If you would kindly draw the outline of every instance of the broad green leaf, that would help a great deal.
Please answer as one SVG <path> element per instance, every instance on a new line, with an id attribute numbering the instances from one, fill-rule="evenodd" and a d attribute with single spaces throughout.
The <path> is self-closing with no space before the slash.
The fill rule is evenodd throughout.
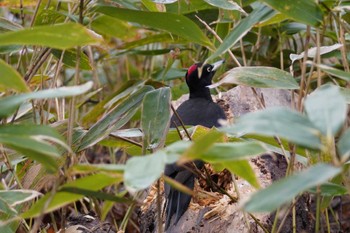
<path id="1" fill-rule="evenodd" d="M 126 9 L 107 6 L 97 6 L 95 9 L 96 11 L 119 19 L 144 25 L 149 27 L 167 31 L 190 41 L 209 47 L 213 47 L 210 41 L 193 21 L 184 16 L 171 13 L 159 12 L 149 12 L 137 10 L 132 10 Z M 159 20 L 161 19 L 167 19 L 165 20 Z"/>
<path id="2" fill-rule="evenodd" d="M 339 88 L 340 90 L 340 92 L 345 99 L 348 104 L 350 104 L 350 89 L 341 87 Z"/>
<path id="3" fill-rule="evenodd" d="M 42 194 L 34 190 L 29 190 L 21 189 L 19 190 L 0 190 L 0 199 L 5 201 L 8 205 L 13 207 L 14 206 L 18 205 L 31 200 L 41 195 Z"/>
<path id="4" fill-rule="evenodd" d="M 306 98 L 305 104 L 305 110 L 310 120 L 323 134 L 327 136 L 334 135 L 338 132 L 343 125 L 345 121 L 347 114 L 347 105 L 345 100 L 343 96 L 341 95 L 338 87 L 333 85 L 324 85 L 312 93 Z"/>
<path id="5" fill-rule="evenodd" d="M 167 132 L 169 128 L 170 116 L 171 93 L 169 87 L 163 87 L 147 93 L 143 101 L 142 109 L 141 126 L 143 133 L 143 140 L 144 142 L 143 147 L 151 149 L 156 149 L 162 147 L 164 144 Z"/>
<path id="6" fill-rule="evenodd" d="M 275 24 L 280 23 L 288 19 L 288 16 L 284 15 L 286 14 L 277 13 L 279 14 L 275 14 L 274 16 L 267 20 L 258 24 L 259 27 L 263 27 Z"/>
<path id="7" fill-rule="evenodd" d="M 70 168 L 70 171 L 74 174 L 86 174 L 100 172 L 109 172 L 118 174 L 122 174 L 123 173 L 125 169 L 125 165 L 123 164 L 77 164 Z"/>
<path id="8" fill-rule="evenodd" d="M 223 41 L 223 42 L 216 50 L 207 60 L 212 60 L 217 57 L 224 53 L 236 44 L 239 40 L 245 36 L 254 25 L 261 21 L 266 20 L 274 16 L 275 12 L 275 11 L 268 7 L 263 5 L 261 5 L 253 11 L 245 18 L 241 20 L 238 24 Z"/>
<path id="9" fill-rule="evenodd" d="M 349 127 L 341 137 L 337 144 L 337 147 L 340 155 L 343 162 L 347 161 L 350 156 L 350 130 Z"/>
<path id="10" fill-rule="evenodd" d="M 131 192 L 135 192 L 146 188 L 153 184 L 162 174 L 165 168 L 165 164 L 166 154 L 162 151 L 158 151 L 155 153 L 150 155 L 133 157 L 128 160 L 126 164 L 124 175 L 124 182 L 127 188 Z"/>
<path id="11" fill-rule="evenodd" d="M 263 147 L 261 143 L 255 142 L 234 142 L 230 143 L 216 143 L 205 152 L 200 155 L 196 158 L 204 160 L 211 163 L 215 163 L 229 161 L 235 161 L 249 158 L 267 152 L 266 148 Z"/>
<path id="12" fill-rule="evenodd" d="M 118 129 L 128 122 L 131 118 L 136 112 L 142 101 L 144 97 L 148 92 L 153 90 L 153 87 L 149 86 L 143 86 L 143 87 L 126 99 L 123 102 L 116 106 L 110 111 L 102 118 L 94 124 L 84 136 L 81 141 L 78 151 L 80 151 L 88 147 L 93 145 L 106 137 L 112 132 Z"/>
<path id="13" fill-rule="evenodd" d="M 236 121 L 238 122 L 233 125 L 221 128 L 220 130 L 239 137 L 248 134 L 254 134 L 270 136 L 278 136 L 298 145 L 309 148 L 318 149 L 322 149 L 323 146 L 320 140 L 321 132 L 317 130 L 311 121 L 306 117 L 295 111 L 293 111 L 287 108 L 277 107 L 246 114 Z"/>
<path id="14" fill-rule="evenodd" d="M 298 89 L 299 87 L 298 83 L 295 80 L 292 75 L 284 71 L 274 67 L 261 67 L 237 67 L 232 69 L 225 73 L 223 78 L 218 82 L 209 86 L 210 88 L 214 88 L 220 85 L 225 84 L 233 84 L 242 85 L 261 88 L 266 88 L 289 89 Z"/>
<path id="15" fill-rule="evenodd" d="M 239 176 L 249 182 L 253 187 L 258 188 L 260 187 L 260 185 L 253 169 L 247 160 L 240 160 L 236 161 L 233 161 L 222 163 L 222 166 L 229 170 L 232 173 Z"/>
<path id="16" fill-rule="evenodd" d="M 93 83 L 91 81 L 79 86 L 61 87 L 53 89 L 42 90 L 40 91 L 22 94 L 5 97 L 0 99 L 0 118 L 6 117 L 10 115 L 15 112 L 18 107 L 25 102 L 29 100 L 36 99 L 56 98 L 65 97 L 79 95 L 84 93 L 88 91 L 92 87 Z"/>
<path id="17" fill-rule="evenodd" d="M 143 137 L 144 135 L 141 129 L 137 128 L 130 128 L 128 129 L 122 129 L 112 132 L 111 135 L 113 135 L 117 137 L 126 137 L 130 138 L 137 137 Z"/>
<path id="18" fill-rule="evenodd" d="M 59 189 L 57 193 L 53 194 L 50 192 L 36 202 L 27 212 L 23 213 L 21 217 L 26 218 L 30 218 L 40 216 L 38 215 L 49 213 L 76 201 L 84 197 L 84 195 L 71 193 L 70 192 L 60 191 L 60 189 L 71 188 L 75 188 L 88 190 L 93 191 L 97 191 L 105 187 L 121 181 L 121 178 L 122 177 L 108 174 L 100 173 L 88 176 L 71 181 L 65 184 Z"/>
<path id="19" fill-rule="evenodd" d="M 320 64 L 319 65 L 315 64 L 317 66 L 322 70 L 327 73 L 331 75 L 346 81 L 349 82 L 350 80 L 350 76 L 349 72 L 348 72 L 331 67 L 326 65 Z"/>
<path id="20" fill-rule="evenodd" d="M 128 204 L 132 203 L 132 201 L 126 198 L 110 194 L 100 191 L 93 191 L 89 189 L 85 188 L 69 187 L 64 187 L 60 189 L 60 192 L 68 192 L 74 194 L 79 194 L 85 197 L 91 197 L 96 198 L 100 200 L 104 200 L 116 202 L 121 203 L 128 203 Z"/>
<path id="21" fill-rule="evenodd" d="M 338 49 L 344 45 L 341 44 L 333 44 L 335 45 L 327 46 L 321 46 L 319 49 L 320 55 L 322 55 L 333 51 Z M 305 52 L 303 52 L 299 54 L 290 54 L 290 58 L 292 62 L 292 63 L 296 60 L 298 60 L 303 59 Z M 308 50 L 307 56 L 311 58 L 312 58 L 316 57 L 317 53 L 317 47 L 313 47 L 309 49 Z"/>
<path id="22" fill-rule="evenodd" d="M 70 67 L 74 68 L 76 67 L 76 63 L 77 55 L 76 50 L 65 50 L 62 62 L 66 65 Z M 91 70 L 92 68 L 90 64 L 88 56 L 83 53 L 80 54 L 80 59 L 79 68 L 83 70 Z M 52 54 L 58 59 L 60 59 L 62 52 L 61 50 L 52 50 Z"/>
<path id="23" fill-rule="evenodd" d="M 68 49 L 76 46 L 80 46 L 96 44 L 102 41 L 101 36 L 98 35 L 79 24 L 73 23 L 63 23 L 65 24 L 60 24 L 45 26 L 39 26 L 31 28 L 21 30 L 13 32 L 7 32 L 0 35 L 0 45 L 33 45 L 50 47 L 60 49 Z"/>
<path id="24" fill-rule="evenodd" d="M 3 33 L 9 31 L 15 31 L 19 30 L 23 28 L 21 25 L 11 21 L 5 18 L 1 17 L 0 18 L 0 33 Z"/>
<path id="25" fill-rule="evenodd" d="M 95 31 L 101 34 L 119 38 L 129 39 L 130 38 L 135 34 L 133 29 L 132 28 L 129 24 L 125 22 L 110 16 L 105 15 L 101 15 L 93 20 L 91 23 L 91 28 Z"/>
<path id="26" fill-rule="evenodd" d="M 56 160 L 60 155 L 59 150 L 51 143 L 53 142 L 57 143 L 61 145 L 66 148 L 68 147 L 65 143 L 61 135 L 56 132 L 56 130 L 48 126 L 40 125 L 5 125 L 0 127 L 0 142 L 7 147 L 11 148 L 24 155 L 43 164 L 48 170 L 52 171 L 56 171 L 58 167 Z"/>
<path id="27" fill-rule="evenodd" d="M 200 153 L 201 154 L 205 153 L 215 144 L 213 143 L 223 141 L 224 135 L 223 133 L 218 131 L 215 128 L 208 131 L 203 135 L 199 135 L 197 138 L 193 137 L 192 138 L 195 142 L 186 150 L 181 159 L 186 160 L 190 159 L 191 160 L 196 159 Z"/>
<path id="28" fill-rule="evenodd" d="M 321 195 L 326 196 L 336 196 L 345 195 L 347 194 L 347 190 L 344 186 L 332 183 L 327 183 L 320 185 L 320 187 Z M 317 191 L 316 187 L 310 189 L 310 192 L 317 193 Z"/>
<path id="29" fill-rule="evenodd" d="M 284 1 L 276 0 L 261 0 L 276 10 L 290 17 L 290 18 L 303 23 L 314 26 L 318 26 L 322 21 L 323 17 L 322 12 L 319 6 L 315 1 L 311 0 L 299 0 L 296 2 L 293 0 L 282 0 Z"/>
<path id="30" fill-rule="evenodd" d="M 280 180 L 274 183 L 268 187 L 252 195 L 250 199 L 243 205 L 244 209 L 249 212 L 271 212 L 275 210 L 282 205 L 290 201 L 299 194 L 311 188 L 324 183 L 341 172 L 340 168 L 335 167 L 325 164 L 320 163 L 303 171 L 299 173 Z"/>
<path id="31" fill-rule="evenodd" d="M 120 101 L 124 98 L 128 96 L 134 91 L 141 87 L 140 82 L 136 80 L 130 80 L 126 82 L 119 88 L 119 89 L 110 95 L 105 98 L 96 105 L 82 118 L 82 122 L 83 126 L 87 127 L 89 124 L 94 123 L 97 121 L 100 116 L 112 106 Z"/>
<path id="32" fill-rule="evenodd" d="M 213 6 L 227 10 L 235 10 L 239 11 L 245 15 L 247 15 L 247 14 L 237 3 L 233 1 L 221 0 L 204 0 L 204 1 Z"/>
<path id="33" fill-rule="evenodd" d="M 179 44 L 183 43 L 183 45 L 186 41 L 180 38 L 169 35 L 169 33 L 163 33 L 159 34 L 149 35 L 141 39 L 123 43 L 123 44 L 117 47 L 120 49 L 124 49 L 129 50 L 138 47 L 143 46 L 149 44 L 162 42 L 163 43 L 172 43 Z"/>
<path id="34" fill-rule="evenodd" d="M 0 82 L 0 91 L 6 91 L 10 89 L 16 90 L 21 92 L 25 92 L 29 91 L 29 89 L 26 84 L 24 80 L 18 72 L 4 61 L 0 58 L 0 71 L 1 75 Z"/>

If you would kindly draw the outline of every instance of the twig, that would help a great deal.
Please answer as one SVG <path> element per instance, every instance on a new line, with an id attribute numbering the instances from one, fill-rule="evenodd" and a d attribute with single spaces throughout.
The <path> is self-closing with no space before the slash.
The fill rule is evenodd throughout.
<path id="1" fill-rule="evenodd" d="M 206 27 L 208 31 L 210 31 L 219 42 L 222 43 L 223 41 L 220 37 L 205 21 L 201 19 L 196 15 L 194 16 Z M 229 48 L 228 52 L 231 57 L 234 61 L 238 67 L 241 67 L 241 65 L 238 60 Z"/>

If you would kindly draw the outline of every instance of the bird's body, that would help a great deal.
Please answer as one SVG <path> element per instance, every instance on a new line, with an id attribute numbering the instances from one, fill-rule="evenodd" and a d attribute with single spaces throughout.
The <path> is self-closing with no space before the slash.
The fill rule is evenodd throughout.
<path id="1" fill-rule="evenodd" d="M 213 77 L 218 66 L 224 62 L 222 61 L 212 65 L 206 64 L 203 67 L 200 63 L 192 65 L 188 70 L 186 74 L 186 82 L 190 91 L 189 99 L 181 104 L 176 111 L 184 124 L 185 125 L 201 125 L 209 128 L 214 127 L 220 127 L 219 119 L 226 119 L 226 116 L 223 110 L 218 104 L 214 103 L 211 97 L 209 88 L 207 86 L 211 84 Z M 169 185 L 165 183 L 166 207 L 166 222 L 165 229 L 169 228 L 173 216 L 175 215 L 174 223 L 175 225 L 187 209 L 191 200 L 191 196 L 181 192 L 173 188 Z M 195 175 L 190 171 L 174 163 L 166 166 L 164 173 L 166 175 L 189 188 L 189 189 L 193 190 L 194 186 L 194 181 Z M 171 127 L 178 127 L 182 125 L 176 115 L 174 114 L 171 119 Z M 196 160 L 194 162 L 197 168 L 201 169 L 205 165 L 203 161 Z M 198 77 L 199 71 L 197 70 L 202 66 L 202 75 Z"/>

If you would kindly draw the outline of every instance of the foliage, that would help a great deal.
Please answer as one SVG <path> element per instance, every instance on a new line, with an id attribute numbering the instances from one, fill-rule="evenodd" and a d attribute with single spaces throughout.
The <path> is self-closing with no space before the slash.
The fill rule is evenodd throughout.
<path id="1" fill-rule="evenodd" d="M 138 191 L 149 187 L 160 178 L 167 163 L 184 162 L 201 159 L 218 168 L 225 168 L 246 180 L 258 190 L 243 206 L 244 211 L 253 212 L 266 211 L 271 212 L 285 205 L 293 206 L 293 202 L 301 193 L 312 192 L 327 206 L 331 197 L 349 194 L 350 181 L 349 176 L 350 135 L 348 126 L 349 80 L 349 59 L 347 51 L 349 42 L 349 5 L 344 1 L 282 0 L 242 1 L 202 0 L 154 1 L 148 0 L 82 1 L 56 1 L 26 1 L 20 6 L 11 1 L 2 1 L 0 24 L 0 151 L 3 182 L 0 191 L 1 219 L 0 232 L 14 232 L 20 227 L 28 232 L 38 230 L 43 215 L 55 211 L 66 212 L 67 205 L 75 205 L 80 200 L 88 200 L 87 204 L 103 217 L 110 211 L 109 201 L 127 203 L 131 211 L 135 204 L 130 196 L 138 197 Z M 197 61 L 213 61 L 219 57 L 226 59 L 225 67 L 218 71 L 221 80 L 210 87 L 223 92 L 234 85 L 243 85 L 255 88 L 289 89 L 298 97 L 294 108 L 277 108 L 265 109 L 243 116 L 234 123 L 218 129 L 208 129 L 198 126 L 188 128 L 192 141 L 183 141 L 176 129 L 168 129 L 171 110 L 171 100 L 187 92 L 182 79 L 188 66 Z M 286 177 L 266 188 L 261 188 L 248 159 L 266 152 L 278 145 L 289 163 Z M 93 151 L 109 151 L 109 163 L 90 164 L 86 158 Z M 303 156 L 306 162 L 302 171 L 295 171 L 296 156 Z M 131 156 L 126 162 L 116 160 L 116 152 Z M 117 228 L 126 230 L 129 215 L 125 214 L 124 219 Z M 182 188 L 172 180 L 164 179 L 172 185 Z M 316 216 L 325 209 L 318 207 Z M 105 206 L 97 205 L 96 198 Z M 125 185 L 129 195 L 122 191 Z M 45 190 L 43 183 L 50 184 Z M 179 127 L 181 136 L 185 131 Z"/>

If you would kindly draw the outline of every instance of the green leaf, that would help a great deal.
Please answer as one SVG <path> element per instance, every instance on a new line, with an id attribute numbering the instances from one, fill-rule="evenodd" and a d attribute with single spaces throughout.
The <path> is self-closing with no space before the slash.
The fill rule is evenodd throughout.
<path id="1" fill-rule="evenodd" d="M 149 27 L 167 31 L 190 41 L 209 47 L 214 47 L 210 41 L 193 21 L 184 16 L 170 13 L 160 12 L 149 12 L 137 10 L 132 10 L 126 9 L 107 6 L 97 6 L 95 9 L 96 11 L 119 19 L 144 25 Z M 159 20 L 161 19 L 167 19 L 165 20 Z"/>
<path id="2" fill-rule="evenodd" d="M 231 126 L 221 128 L 220 130 L 239 137 L 248 134 L 254 134 L 270 136 L 278 136 L 298 145 L 300 145 L 309 148 L 318 149 L 322 149 L 323 146 L 320 140 L 321 132 L 317 130 L 313 124 L 309 119 L 297 112 L 286 108 L 277 107 L 246 114 L 238 119 L 237 123 Z"/>
<path id="3" fill-rule="evenodd" d="M 93 107 L 82 119 L 82 124 L 86 127 L 90 124 L 95 122 L 100 118 L 102 114 L 110 109 L 115 104 L 122 101 L 125 98 L 131 95 L 133 91 L 139 88 L 144 84 L 139 81 L 135 80 L 130 80 L 126 82 L 119 88 L 119 89 L 110 95 L 105 98 Z"/>
<path id="4" fill-rule="evenodd" d="M 134 33 L 134 30 L 132 30 L 132 27 L 125 22 L 117 19 L 116 18 L 105 15 L 101 15 L 93 20 L 91 23 L 91 28 L 97 32 L 101 34 L 110 36 L 122 39 L 122 38 L 126 39 L 130 39 Z"/>
<path id="5" fill-rule="evenodd" d="M 191 137 L 194 141 L 194 143 L 186 150 L 181 159 L 187 160 L 188 159 L 192 160 L 198 158 L 199 155 L 204 153 L 208 151 L 214 144 L 216 142 L 222 141 L 224 136 L 223 132 L 218 131 L 214 128 L 210 130 L 205 132 L 205 134 L 201 135 L 200 134 L 197 138 L 195 137 Z M 201 128 L 196 128 L 199 129 Z"/>
<path id="6" fill-rule="evenodd" d="M 11 89 L 16 90 L 21 92 L 25 92 L 29 91 L 29 89 L 26 84 L 24 80 L 18 72 L 4 61 L 0 58 L 0 71 L 1 75 L 0 82 L 0 90 L 5 91 L 9 89 Z"/>
<path id="7" fill-rule="evenodd" d="M 0 142 L 6 146 L 13 149 L 26 156 L 43 164 L 48 170 L 52 171 L 56 171 L 58 167 L 56 160 L 60 155 L 58 149 L 50 143 L 53 142 L 57 143 L 67 148 L 68 148 L 64 141 L 63 137 L 59 134 L 52 128 L 48 126 L 40 125 L 4 125 L 0 127 Z"/>
<path id="8" fill-rule="evenodd" d="M 253 169 L 247 160 L 237 160 L 239 161 L 235 161 L 222 163 L 222 165 L 232 173 L 235 174 L 249 182 L 252 186 L 256 188 L 260 188 L 260 185 Z"/>
<path id="9" fill-rule="evenodd" d="M 204 0 L 204 1 L 213 6 L 227 10 L 237 10 L 239 11 L 245 15 L 247 15 L 247 14 L 237 3 L 233 1 L 221 0 Z"/>
<path id="10" fill-rule="evenodd" d="M 24 213 L 21 217 L 26 218 L 31 218 L 39 216 L 43 214 L 49 213 L 76 201 L 84 197 L 84 195 L 80 194 L 76 194 L 59 190 L 57 193 L 53 194 L 51 192 L 47 193 L 44 197 L 38 200 L 28 211 Z M 121 181 L 121 177 L 107 174 L 99 173 L 74 180 L 69 182 L 65 184 L 61 187 L 62 190 L 74 188 L 95 191 L 99 190 L 105 187 Z"/>
<path id="11" fill-rule="evenodd" d="M 19 190 L 0 190 L 0 199 L 4 201 L 10 206 L 15 206 L 31 200 L 41 195 L 42 194 L 34 190 L 29 190 L 21 189 Z"/>
<path id="12" fill-rule="evenodd" d="M 340 130 L 344 123 L 347 115 L 347 105 L 345 100 L 343 96 L 341 95 L 338 87 L 333 85 L 325 85 L 319 88 L 306 98 L 305 104 L 305 110 L 309 118 L 313 123 L 325 136 L 334 135 Z"/>
<path id="13" fill-rule="evenodd" d="M 150 155 L 133 157 L 128 160 L 126 164 L 124 175 L 124 181 L 127 188 L 130 192 L 135 192 L 146 188 L 153 184 L 157 179 L 159 179 L 163 172 L 165 167 L 166 154 L 162 151 L 158 151 Z"/>
<path id="14" fill-rule="evenodd" d="M 261 143 L 255 142 L 234 142 L 230 143 L 216 143 L 205 152 L 200 155 L 196 158 L 204 160 L 211 163 L 215 163 L 229 161 L 235 161 L 250 158 L 266 152 L 268 150 L 263 147 Z"/>
<path id="15" fill-rule="evenodd" d="M 347 161 L 350 156 L 350 128 L 348 128 L 345 132 L 340 138 L 340 139 L 337 144 L 337 147 L 340 155 L 343 162 Z"/>
<path id="16" fill-rule="evenodd" d="M 81 46 L 100 43 L 102 39 L 100 36 L 91 31 L 79 24 L 73 23 L 63 23 L 65 24 L 60 24 L 45 26 L 39 26 L 31 28 L 21 30 L 13 32 L 7 32 L 0 35 L 0 45 L 33 45 L 50 47 L 60 49 L 68 49 L 77 46 Z"/>
<path id="17" fill-rule="evenodd" d="M 65 50 L 62 62 L 66 65 L 70 67 L 74 68 L 76 67 L 76 63 L 77 55 L 76 50 Z M 79 68 L 83 70 L 91 70 L 92 68 L 90 64 L 88 56 L 83 53 L 80 54 L 80 59 Z M 61 50 L 52 50 L 52 54 L 58 59 L 60 59 L 62 52 Z"/>
<path id="18" fill-rule="evenodd" d="M 132 41 L 130 42 L 125 42 L 117 48 L 122 49 L 129 50 L 138 47 L 143 46 L 149 44 L 162 42 L 163 43 L 173 43 L 177 44 L 186 43 L 186 41 L 182 39 L 175 37 L 174 37 L 168 33 L 163 33 L 161 34 L 147 35 L 147 36 L 141 39 Z"/>
<path id="19" fill-rule="evenodd" d="M 25 102 L 29 100 L 36 99 L 57 98 L 62 97 L 73 96 L 82 94 L 86 92 L 92 88 L 93 83 L 90 81 L 80 86 L 60 87 L 61 88 L 43 90 L 35 92 L 28 93 L 6 97 L 0 99 L 0 118 L 6 117 L 10 115 L 15 112 L 18 107 Z"/>
<path id="20" fill-rule="evenodd" d="M 69 187 L 64 187 L 60 189 L 60 192 L 68 192 L 74 194 L 79 194 L 85 197 L 91 197 L 96 198 L 100 200 L 106 200 L 115 202 L 120 203 L 126 203 L 130 204 L 132 201 L 129 200 L 129 199 L 113 195 L 105 193 L 106 192 L 97 191 L 93 191 L 85 188 Z"/>
<path id="21" fill-rule="evenodd" d="M 144 97 L 148 92 L 153 90 L 153 87 L 149 86 L 144 86 L 122 102 L 116 106 L 102 118 L 92 126 L 82 139 L 80 144 L 78 148 L 78 152 L 88 147 L 93 145 L 106 137 L 113 131 L 118 129 L 128 122 L 135 113 L 140 105 Z"/>
<path id="22" fill-rule="evenodd" d="M 322 21 L 323 17 L 322 12 L 319 6 L 315 1 L 305 0 L 298 0 L 298 3 L 293 0 L 282 0 L 284 1 L 276 0 L 261 0 L 276 10 L 290 17 L 290 18 L 303 23 L 314 26 L 318 26 Z"/>
<path id="23" fill-rule="evenodd" d="M 343 45 L 338 43 L 330 46 L 323 46 L 319 47 L 319 51 L 320 55 L 326 54 L 338 49 L 342 47 Z M 315 58 L 317 55 L 318 49 L 317 47 L 313 47 L 309 49 L 308 50 L 307 56 L 311 58 Z M 303 52 L 299 54 L 290 54 L 290 56 L 289 56 L 293 64 L 295 60 L 298 60 L 303 59 L 305 52 Z"/>
<path id="24" fill-rule="evenodd" d="M 162 147 L 164 144 L 167 132 L 169 128 L 170 117 L 170 113 L 171 95 L 170 88 L 164 87 L 147 93 L 143 101 L 141 122 L 141 126 L 144 136 L 143 140 L 145 148 L 156 149 Z"/>
<path id="25" fill-rule="evenodd" d="M 303 171 L 299 173 L 280 180 L 274 183 L 265 189 L 258 192 L 252 195 L 250 199 L 243 205 L 245 210 L 249 212 L 271 212 L 275 210 L 282 205 L 290 201 L 299 194 L 311 188 L 324 183 L 341 172 L 341 169 L 325 164 L 320 163 Z"/>
<path id="26" fill-rule="evenodd" d="M 347 190 L 344 186 L 332 183 L 327 183 L 320 185 L 320 187 L 321 195 L 326 196 L 336 196 L 345 195 L 347 194 Z M 312 187 L 309 191 L 313 193 L 317 193 L 317 189 L 314 187 L 313 189 Z"/>
<path id="27" fill-rule="evenodd" d="M 214 88 L 225 83 L 232 84 L 242 85 L 260 88 L 266 88 L 289 89 L 298 89 L 299 85 L 298 84 L 290 73 L 284 71 L 277 68 L 271 67 L 261 67 L 237 67 L 232 69 L 225 73 L 223 78 L 218 82 L 209 86 L 210 88 Z"/>
<path id="28" fill-rule="evenodd" d="M 253 11 L 245 18 L 241 20 L 238 24 L 223 41 L 223 42 L 216 50 L 207 60 L 212 60 L 217 57 L 224 53 L 232 47 L 242 38 L 247 34 L 254 25 L 261 21 L 266 20 L 272 17 L 275 13 L 275 11 L 268 7 L 263 5 L 261 5 Z"/>
<path id="29" fill-rule="evenodd" d="M 315 64 L 317 66 L 322 70 L 327 73 L 331 75 L 346 81 L 349 82 L 350 80 L 350 76 L 349 72 L 345 72 L 345 71 L 334 68 L 326 65 L 320 64 L 319 65 Z"/>

